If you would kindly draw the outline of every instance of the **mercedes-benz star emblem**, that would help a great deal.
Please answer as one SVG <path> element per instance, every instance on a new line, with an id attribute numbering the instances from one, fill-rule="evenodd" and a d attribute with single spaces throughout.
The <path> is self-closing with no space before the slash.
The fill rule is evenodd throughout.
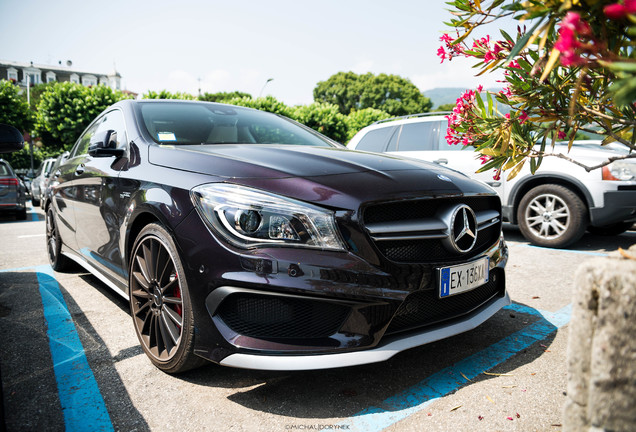
<path id="1" fill-rule="evenodd" d="M 448 249 L 454 252 L 465 253 L 471 250 L 476 243 L 478 230 L 476 217 L 472 209 L 466 205 L 459 205 L 450 210 L 449 231 L 448 241 L 445 243 Z"/>

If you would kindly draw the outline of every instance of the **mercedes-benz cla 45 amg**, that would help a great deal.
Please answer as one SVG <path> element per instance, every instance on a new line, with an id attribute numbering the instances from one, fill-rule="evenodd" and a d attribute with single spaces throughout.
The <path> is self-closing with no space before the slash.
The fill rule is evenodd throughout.
<path id="1" fill-rule="evenodd" d="M 174 374 L 211 361 L 228 366 L 272 370 L 298 370 L 349 366 L 386 360 L 398 352 L 474 328 L 511 301 L 506 293 L 504 268 L 508 253 L 501 234 L 501 203 L 490 187 L 434 164 L 385 155 L 350 150 L 285 117 L 246 108 L 202 102 L 125 100 L 110 107 L 93 121 L 75 143 L 67 160 L 52 175 L 52 194 L 46 206 L 47 251 L 53 268 L 60 272 L 76 261 L 129 301 L 134 328 L 144 351 L 157 367 Z"/>

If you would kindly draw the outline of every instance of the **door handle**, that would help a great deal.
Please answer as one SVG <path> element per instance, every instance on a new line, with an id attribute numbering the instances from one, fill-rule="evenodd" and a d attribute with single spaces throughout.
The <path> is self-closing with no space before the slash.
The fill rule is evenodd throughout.
<path id="1" fill-rule="evenodd" d="M 434 163 L 441 164 L 448 164 L 448 159 L 444 158 L 440 158 L 442 159 L 438 159 L 434 161 Z"/>
<path id="2" fill-rule="evenodd" d="M 85 165 L 83 163 L 76 168 L 75 175 L 80 175 L 84 173 L 85 169 Z"/>

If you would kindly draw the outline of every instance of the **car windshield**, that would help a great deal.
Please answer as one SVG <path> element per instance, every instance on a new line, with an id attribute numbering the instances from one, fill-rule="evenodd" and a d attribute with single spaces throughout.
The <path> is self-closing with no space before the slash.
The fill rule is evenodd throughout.
<path id="1" fill-rule="evenodd" d="M 160 144 L 181 145 L 204 144 L 280 144 L 314 146 L 331 147 L 335 145 L 323 137 L 285 118 L 269 113 L 240 107 L 211 103 L 165 102 L 148 102 L 139 104 L 138 112 L 148 133 L 154 141 Z"/>

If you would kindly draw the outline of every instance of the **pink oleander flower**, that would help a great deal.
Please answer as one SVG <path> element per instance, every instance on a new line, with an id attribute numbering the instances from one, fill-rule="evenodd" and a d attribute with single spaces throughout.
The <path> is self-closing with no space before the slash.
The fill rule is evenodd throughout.
<path id="1" fill-rule="evenodd" d="M 492 156 L 487 155 L 483 155 L 479 157 L 480 160 L 482 165 L 486 164 L 488 162 L 492 159 Z"/>
<path id="2" fill-rule="evenodd" d="M 495 174 L 493 175 L 493 179 L 497 181 L 501 179 L 501 169 L 497 169 L 496 171 L 495 169 Z"/>
<path id="3" fill-rule="evenodd" d="M 499 92 L 502 95 L 507 97 L 508 98 L 512 97 L 513 95 L 511 90 L 508 86 Z"/>
<path id="4" fill-rule="evenodd" d="M 477 92 L 480 93 L 483 91 L 483 87 L 482 85 L 478 85 L 477 88 Z"/>
<path id="5" fill-rule="evenodd" d="M 582 20 L 579 14 L 575 12 L 568 12 L 561 23 L 558 33 L 559 37 L 553 48 L 561 52 L 561 64 L 564 66 L 577 66 L 585 63 L 585 59 L 580 56 L 580 51 L 583 45 L 579 40 L 579 36 L 591 37 L 592 33 L 591 29 L 588 23 Z"/>
<path id="6" fill-rule="evenodd" d="M 505 42 L 501 41 L 497 41 L 494 45 L 493 51 L 495 55 L 500 54 L 498 53 L 502 51 L 505 49 L 504 46 Z"/>
<path id="7" fill-rule="evenodd" d="M 620 20 L 627 17 L 627 15 L 632 14 L 636 14 L 636 0 L 625 0 L 622 5 L 621 3 L 616 3 L 605 6 L 603 9 L 604 14 L 610 19 L 615 20 Z"/>
<path id="8" fill-rule="evenodd" d="M 437 56 L 441 58 L 441 62 L 439 63 L 443 63 L 446 58 L 447 54 L 443 47 L 439 47 L 438 51 L 437 52 Z"/>
<path id="9" fill-rule="evenodd" d="M 604 14 L 610 19 L 615 20 L 619 20 L 625 18 L 627 15 L 627 10 L 624 5 L 617 3 L 611 4 L 604 7 L 603 10 Z"/>
<path id="10" fill-rule="evenodd" d="M 496 60 L 497 58 L 494 52 L 492 51 L 487 51 L 484 56 L 484 62 L 487 63 L 488 63 L 493 60 Z"/>
<path id="11" fill-rule="evenodd" d="M 528 117 L 527 113 L 525 111 L 521 111 L 521 113 L 518 118 L 518 119 L 521 125 L 527 121 Z"/>
<path id="12" fill-rule="evenodd" d="M 507 119 L 510 119 L 511 118 L 510 113 L 508 113 L 503 116 Z"/>
<path id="13" fill-rule="evenodd" d="M 558 135 L 557 133 L 558 139 L 562 140 L 566 138 L 567 137 L 566 133 L 562 131 L 558 131 Z"/>

